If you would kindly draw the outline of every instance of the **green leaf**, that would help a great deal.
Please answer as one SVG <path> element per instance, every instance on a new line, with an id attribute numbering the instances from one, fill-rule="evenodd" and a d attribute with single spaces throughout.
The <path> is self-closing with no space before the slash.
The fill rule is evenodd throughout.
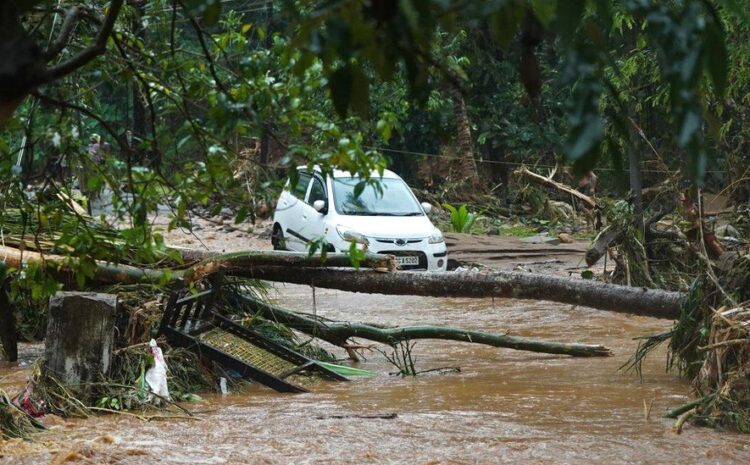
<path id="1" fill-rule="evenodd" d="M 351 242 L 349 247 L 348 254 L 350 258 L 350 262 L 355 269 L 359 269 L 361 262 L 365 258 L 365 253 L 357 248 L 357 242 Z"/>
<path id="2" fill-rule="evenodd" d="M 367 184 L 366 181 L 359 181 L 355 186 L 353 190 L 354 197 L 357 198 L 361 195 L 365 188 Z"/>
<path id="3" fill-rule="evenodd" d="M 444 202 L 443 207 L 449 211 L 452 216 L 456 211 L 456 208 L 450 204 Z"/>
<path id="4" fill-rule="evenodd" d="M 0 151 L 3 155 L 7 156 L 10 152 L 10 148 L 9 147 L 4 140 L 0 137 Z"/>
<path id="5" fill-rule="evenodd" d="M 525 15 L 525 6 L 517 2 L 513 2 L 507 4 L 491 17 L 490 24 L 490 31 L 494 39 L 502 48 L 507 49 L 514 37 Z"/>
<path id="6" fill-rule="evenodd" d="M 589 280 L 593 279 L 594 278 L 594 274 L 593 271 L 589 270 L 585 270 L 581 272 L 581 275 L 582 279 Z"/>
<path id="7" fill-rule="evenodd" d="M 535 15 L 539 20 L 545 27 L 549 26 L 549 25 L 554 18 L 558 2 L 557 0 L 532 0 L 531 4 Z"/>
<path id="8" fill-rule="evenodd" d="M 750 17 L 747 12 L 744 6 L 746 1 L 741 2 L 738 0 L 719 0 L 720 4 L 743 21 L 747 23 L 750 22 Z"/>
<path id="9" fill-rule="evenodd" d="M 234 223 L 237 224 L 242 223 L 247 217 L 249 212 L 247 207 L 245 206 L 244 206 L 239 209 L 235 218 Z"/>

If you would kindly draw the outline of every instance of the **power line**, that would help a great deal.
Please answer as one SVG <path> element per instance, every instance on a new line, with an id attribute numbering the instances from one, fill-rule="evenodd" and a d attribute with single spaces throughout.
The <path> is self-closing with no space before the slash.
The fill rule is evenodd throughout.
<path id="1" fill-rule="evenodd" d="M 241 7 L 248 7 L 253 8 L 258 6 L 267 4 L 267 0 L 258 0 L 254 1 L 248 2 Z M 159 9 L 147 9 L 146 11 L 150 13 L 155 11 L 155 13 L 173 11 L 175 6 L 170 6 Z M 219 3 L 224 4 L 231 3 L 237 0 L 220 0 Z"/>
<path id="2" fill-rule="evenodd" d="M 363 148 L 379 151 L 396 153 L 437 158 L 448 160 L 461 160 L 461 157 L 452 156 L 404 150 L 373 146 L 363 146 Z M 492 164 L 512 166 L 517 166 L 530 165 L 529 163 L 513 162 L 492 160 L 476 159 L 476 163 Z M 554 169 L 556 166 L 536 164 L 531 165 L 538 168 L 545 168 Z M 642 170 L 643 173 L 664 173 L 664 170 Z M 596 168 L 597 171 L 617 171 L 613 168 L 600 167 L 602 168 Z M 726 173 L 726 170 L 710 170 L 705 173 Z"/>

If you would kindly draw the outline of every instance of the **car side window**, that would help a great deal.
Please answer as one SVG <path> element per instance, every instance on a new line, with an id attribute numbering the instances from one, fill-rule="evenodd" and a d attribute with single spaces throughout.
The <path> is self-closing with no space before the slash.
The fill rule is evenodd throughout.
<path id="1" fill-rule="evenodd" d="M 317 200 L 321 200 L 325 201 L 327 197 L 326 194 L 324 185 L 320 179 L 314 178 L 312 186 L 310 190 L 309 197 L 307 203 L 311 205 Z"/>
<path id="2" fill-rule="evenodd" d="M 302 200 L 304 199 L 309 185 L 310 179 L 312 178 L 311 174 L 304 172 L 300 172 L 298 176 L 298 182 L 294 188 L 291 192 L 294 196 Z"/>

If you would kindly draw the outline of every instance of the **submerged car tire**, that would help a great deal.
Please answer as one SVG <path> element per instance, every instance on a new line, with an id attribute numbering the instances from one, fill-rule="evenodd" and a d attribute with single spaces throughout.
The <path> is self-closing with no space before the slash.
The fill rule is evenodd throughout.
<path id="1" fill-rule="evenodd" d="M 274 225 L 271 238 L 272 245 L 274 250 L 287 250 L 286 247 L 285 240 L 281 226 L 278 223 Z"/>

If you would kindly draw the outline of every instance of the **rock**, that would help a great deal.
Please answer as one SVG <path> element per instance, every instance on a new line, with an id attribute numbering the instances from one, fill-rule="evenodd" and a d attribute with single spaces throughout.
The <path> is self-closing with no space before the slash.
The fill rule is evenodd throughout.
<path id="1" fill-rule="evenodd" d="M 264 203 L 255 208 L 255 212 L 257 217 L 262 218 L 267 218 L 269 214 L 269 210 L 268 206 Z"/>
<path id="2" fill-rule="evenodd" d="M 730 237 L 735 238 L 739 237 L 739 233 L 730 223 L 725 225 L 721 225 L 716 227 L 715 232 L 716 235 L 722 237 Z"/>
<path id="3" fill-rule="evenodd" d="M 538 235 L 534 236 L 528 237 L 520 239 L 522 242 L 534 244 L 540 244 L 557 245 L 561 243 L 560 239 L 556 237 L 553 237 Z"/>
<path id="4" fill-rule="evenodd" d="M 499 228 L 495 227 L 489 227 L 486 231 L 486 235 L 490 235 L 491 236 L 500 234 L 500 232 Z"/>
<path id="5" fill-rule="evenodd" d="M 226 219 L 230 219 L 234 217 L 234 213 L 230 209 L 225 207 L 226 208 L 222 208 L 220 212 L 220 215 Z"/>
<path id="6" fill-rule="evenodd" d="M 209 220 L 212 222 L 220 225 L 224 223 L 224 219 L 223 217 L 219 215 L 215 215 Z"/>
<path id="7" fill-rule="evenodd" d="M 558 239 L 563 243 L 569 244 L 575 242 L 571 235 L 563 232 L 558 234 Z"/>
<path id="8" fill-rule="evenodd" d="M 117 295 L 88 292 L 59 292 L 50 298 L 48 322 L 45 344 L 45 354 L 48 369 L 54 373 L 65 384 L 74 385 L 99 381 L 109 370 L 114 340 L 114 323 L 117 305 Z"/>

